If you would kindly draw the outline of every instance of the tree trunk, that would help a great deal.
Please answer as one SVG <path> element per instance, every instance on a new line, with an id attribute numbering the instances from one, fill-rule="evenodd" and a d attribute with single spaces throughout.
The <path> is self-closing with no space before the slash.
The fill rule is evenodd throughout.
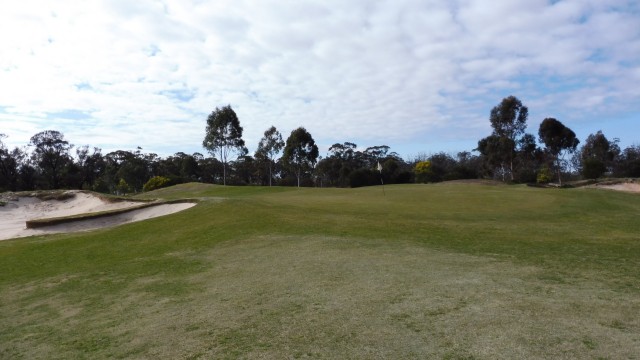
<path id="1" fill-rule="evenodd" d="M 559 159 L 556 159 L 556 163 L 558 176 L 559 185 L 561 188 L 562 184 L 561 175 L 561 170 L 560 163 Z"/>
<path id="2" fill-rule="evenodd" d="M 227 155 L 223 146 L 220 149 L 220 159 L 223 164 L 223 186 L 226 186 L 226 165 Z"/>
<path id="3" fill-rule="evenodd" d="M 513 183 L 514 179 L 513 164 L 513 155 L 512 153 L 510 160 L 510 174 L 511 180 Z"/>

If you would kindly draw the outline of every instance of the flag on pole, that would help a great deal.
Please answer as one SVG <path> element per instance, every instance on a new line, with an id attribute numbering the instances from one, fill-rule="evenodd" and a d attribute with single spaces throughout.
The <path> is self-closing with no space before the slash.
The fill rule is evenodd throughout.
<path id="1" fill-rule="evenodd" d="M 386 194 L 384 188 L 384 184 L 382 176 L 382 172 L 383 168 L 379 161 L 377 163 L 377 169 L 380 173 L 380 177 L 383 190 L 383 195 L 386 196 Z"/>

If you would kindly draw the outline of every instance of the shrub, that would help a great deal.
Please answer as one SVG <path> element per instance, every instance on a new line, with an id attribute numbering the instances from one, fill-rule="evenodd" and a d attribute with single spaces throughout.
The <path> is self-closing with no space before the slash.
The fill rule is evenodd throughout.
<path id="1" fill-rule="evenodd" d="M 550 169 L 546 166 L 543 166 L 538 172 L 536 180 L 537 180 L 537 183 L 541 184 L 545 184 L 549 183 L 552 179 L 552 174 Z"/>
<path id="2" fill-rule="evenodd" d="M 379 174 L 372 170 L 364 168 L 359 169 L 355 170 L 349 174 L 349 178 L 350 186 L 353 188 L 365 186 L 377 185 L 380 184 Z"/>
<path id="3" fill-rule="evenodd" d="M 606 171 L 606 166 L 601 160 L 593 158 L 588 158 L 583 161 L 583 166 L 582 173 L 585 179 L 596 179 L 602 176 Z"/>
<path id="4" fill-rule="evenodd" d="M 431 181 L 433 177 L 433 172 L 432 165 L 431 161 L 419 161 L 415 166 L 414 170 L 416 177 L 416 182 L 425 183 Z"/>
<path id="5" fill-rule="evenodd" d="M 118 194 L 123 195 L 129 192 L 130 192 L 130 188 L 126 181 L 124 179 L 120 179 L 120 180 L 116 188 Z"/>
<path id="6" fill-rule="evenodd" d="M 170 186 L 172 182 L 169 178 L 161 176 L 155 176 L 148 180 L 148 181 L 143 187 L 143 191 L 148 192 L 146 191 L 151 191 L 157 189 L 165 187 Z"/>

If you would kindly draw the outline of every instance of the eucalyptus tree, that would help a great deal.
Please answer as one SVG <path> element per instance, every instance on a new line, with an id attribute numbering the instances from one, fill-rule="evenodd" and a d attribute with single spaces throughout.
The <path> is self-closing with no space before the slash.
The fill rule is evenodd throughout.
<path id="1" fill-rule="evenodd" d="M 205 137 L 203 141 L 203 147 L 215 156 L 218 155 L 223 166 L 223 184 L 226 185 L 226 169 L 228 162 L 229 156 L 236 152 L 242 151 L 245 145 L 244 141 L 242 138 L 243 129 L 235 112 L 229 104 L 221 108 L 217 108 L 207 117 L 207 124 L 205 132 Z"/>
<path id="2" fill-rule="evenodd" d="M 349 174 L 363 165 L 362 162 L 363 157 L 361 152 L 356 151 L 357 145 L 351 142 L 344 142 L 343 144 L 337 143 L 333 144 L 328 150 L 328 156 L 319 161 L 316 168 L 321 176 L 323 183 L 332 186 L 349 186 Z"/>
<path id="3" fill-rule="evenodd" d="M 544 152 L 538 147 L 536 139 L 534 135 L 527 133 L 526 132 L 518 141 L 516 145 L 516 154 L 515 177 L 517 182 L 536 182 L 536 175 L 537 171 L 544 162 Z"/>
<path id="4" fill-rule="evenodd" d="M 91 188 L 99 177 L 101 176 L 105 169 L 106 165 L 104 158 L 101 153 L 101 149 L 93 146 L 93 151 L 91 154 L 89 145 L 85 145 L 76 149 L 76 156 L 77 160 L 76 163 L 80 171 L 80 180 L 82 188 Z"/>
<path id="5" fill-rule="evenodd" d="M 318 149 L 312 136 L 305 128 L 299 127 L 291 132 L 290 136 L 287 139 L 282 158 L 285 164 L 295 173 L 297 180 L 297 186 L 300 187 L 300 182 L 302 174 L 311 170 L 316 163 L 319 153 Z"/>
<path id="6" fill-rule="evenodd" d="M 509 139 L 504 137 L 500 137 L 496 135 L 491 135 L 480 140 L 476 149 L 481 155 L 484 161 L 484 164 L 489 167 L 488 171 L 494 178 L 497 176 L 501 177 L 502 181 L 506 181 L 506 176 L 509 162 L 512 158 L 508 155 L 514 150 L 515 144 Z"/>
<path id="7" fill-rule="evenodd" d="M 37 133 L 31 137 L 29 145 L 34 147 L 32 158 L 39 168 L 47 182 L 50 189 L 55 189 L 59 188 L 62 178 L 62 174 L 63 168 L 71 162 L 69 151 L 74 146 L 64 139 L 64 135 L 61 132 L 53 130 L 48 130 Z"/>
<path id="8" fill-rule="evenodd" d="M 633 145 L 628 147 L 627 147 L 622 151 L 616 164 L 616 168 L 614 169 L 616 176 L 640 177 L 640 145 Z"/>
<path id="9" fill-rule="evenodd" d="M 386 145 L 379 145 L 377 146 L 367 147 L 362 153 L 365 159 L 368 164 L 368 166 L 373 167 L 377 166 L 377 163 L 381 161 L 387 157 L 390 147 Z"/>
<path id="10" fill-rule="evenodd" d="M 585 141 L 585 143 L 581 148 L 579 154 L 580 158 L 580 162 L 582 173 L 586 178 L 596 178 L 608 171 L 612 171 L 616 160 L 621 152 L 618 143 L 618 139 L 611 140 L 610 142 L 602 132 L 603 131 L 599 131 L 595 134 L 590 134 Z"/>
<path id="11" fill-rule="evenodd" d="M 555 118 L 545 118 L 540 125 L 539 130 L 539 137 L 541 142 L 545 144 L 547 152 L 551 155 L 557 169 L 558 180 L 560 185 L 562 185 L 561 176 L 561 172 L 562 166 L 561 162 L 563 153 L 566 152 L 573 153 L 579 143 L 574 132 Z"/>
<path id="12" fill-rule="evenodd" d="M 285 144 L 279 131 L 274 127 L 276 126 L 272 126 L 264 132 L 264 135 L 259 144 L 255 154 L 255 159 L 264 159 L 268 162 L 269 172 L 269 186 L 272 186 L 272 167 L 274 163 L 274 157 L 283 149 Z"/>
<path id="13" fill-rule="evenodd" d="M 135 152 L 119 150 L 106 154 L 104 158 L 105 164 L 105 168 L 100 179 L 101 184 L 99 188 L 103 191 L 106 190 L 111 192 L 115 191 L 118 187 L 123 182 L 132 190 L 136 192 L 142 191 L 144 185 L 152 176 L 150 163 L 149 162 L 153 157 L 142 153 L 140 148 Z M 102 188 L 106 185 L 106 189 Z"/>
<path id="14" fill-rule="evenodd" d="M 526 128 L 526 124 L 528 117 L 528 108 L 517 98 L 512 96 L 503 99 L 500 104 L 494 107 L 491 111 L 490 116 L 490 120 L 494 135 L 500 138 L 501 147 L 500 151 L 505 152 L 502 157 L 508 161 L 510 175 L 512 182 L 514 179 L 514 166 L 515 148 L 519 138 L 524 132 Z"/>
<path id="15" fill-rule="evenodd" d="M 7 190 L 13 191 L 17 190 L 18 176 L 18 163 L 16 159 L 13 155 L 11 151 L 6 147 L 2 140 L 6 135 L 0 133 L 0 192 Z"/>

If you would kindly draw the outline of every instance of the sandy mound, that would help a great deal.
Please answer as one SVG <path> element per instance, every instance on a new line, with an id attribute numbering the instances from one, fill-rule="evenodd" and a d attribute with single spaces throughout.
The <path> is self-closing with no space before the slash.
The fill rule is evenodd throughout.
<path id="1" fill-rule="evenodd" d="M 605 189 L 621 191 L 632 192 L 640 192 L 640 184 L 638 183 L 617 183 L 619 184 L 601 185 L 595 185 L 594 187 L 601 189 Z"/>
<path id="2" fill-rule="evenodd" d="M 63 200 L 41 200 L 35 197 L 22 196 L 3 200 L 8 203 L 0 208 L 0 240 L 35 235 L 89 230 L 142 220 L 165 215 L 184 210 L 196 204 L 190 203 L 164 204 L 119 214 L 93 219 L 83 220 L 35 229 L 27 229 L 25 224 L 27 220 L 61 217 L 130 208 L 140 206 L 141 202 L 123 201 L 112 202 L 104 200 L 91 194 L 75 191 L 70 198 Z"/>

